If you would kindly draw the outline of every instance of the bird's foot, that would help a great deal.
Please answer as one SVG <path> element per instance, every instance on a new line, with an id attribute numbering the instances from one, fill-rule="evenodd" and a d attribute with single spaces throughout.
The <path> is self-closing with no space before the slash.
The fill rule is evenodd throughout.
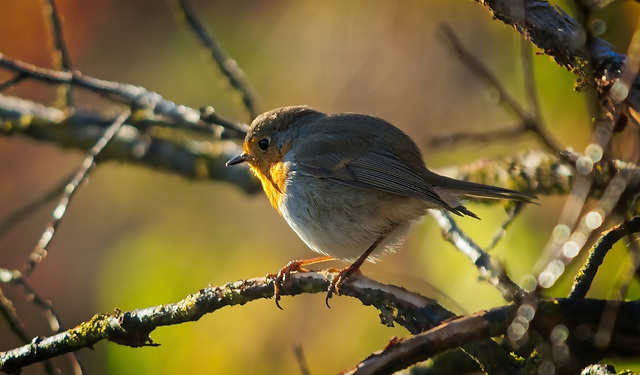
<path id="1" fill-rule="evenodd" d="M 309 270 L 303 267 L 310 264 L 332 260 L 333 258 L 329 256 L 323 256 L 314 258 L 301 260 L 293 260 L 287 263 L 287 265 L 282 268 L 276 273 L 270 273 L 266 275 L 266 280 L 273 280 L 275 302 L 277 307 L 282 310 L 279 302 L 281 298 L 281 291 L 287 279 L 292 272 L 309 272 Z"/>

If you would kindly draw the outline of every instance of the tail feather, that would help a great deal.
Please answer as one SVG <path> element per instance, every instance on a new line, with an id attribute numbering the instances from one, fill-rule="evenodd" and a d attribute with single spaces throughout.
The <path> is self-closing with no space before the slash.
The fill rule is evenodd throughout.
<path id="1" fill-rule="evenodd" d="M 463 205 L 458 206 L 448 210 L 460 216 L 469 216 L 474 218 L 480 220 L 480 217 L 478 216 L 473 212 L 468 209 Z"/>
<path id="2" fill-rule="evenodd" d="M 479 219 L 477 215 L 465 207 L 458 199 L 462 197 L 473 198 L 498 199 L 505 199 L 537 204 L 535 195 L 524 193 L 510 189 L 471 182 L 452 179 L 444 176 L 433 174 L 438 177 L 431 180 L 437 183 L 433 186 L 434 191 L 451 207 L 445 207 L 451 212 L 461 216 L 467 215 Z"/>
<path id="3" fill-rule="evenodd" d="M 528 203 L 536 203 L 536 196 L 509 189 L 499 187 L 464 181 L 455 181 L 461 184 L 458 186 L 452 186 L 447 188 L 449 193 L 458 196 L 463 196 L 476 198 L 499 199 L 504 199 L 520 201 Z"/>
<path id="4" fill-rule="evenodd" d="M 446 196 L 465 197 L 515 200 L 530 203 L 536 203 L 537 196 L 505 188 L 477 183 L 466 181 L 458 180 L 436 174 L 431 171 L 428 181 L 434 181 L 434 188 L 440 195 L 440 191 L 444 191 Z"/>

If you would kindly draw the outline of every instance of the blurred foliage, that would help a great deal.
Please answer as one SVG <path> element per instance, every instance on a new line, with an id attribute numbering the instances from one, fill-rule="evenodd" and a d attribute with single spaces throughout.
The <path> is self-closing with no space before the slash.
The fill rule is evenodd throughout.
<path id="1" fill-rule="evenodd" d="M 492 19 L 482 7 L 470 1 L 433 0 L 377 1 L 199 1 L 194 4 L 229 54 L 235 58 L 261 96 L 261 109 L 304 103 L 329 112 L 350 111 L 378 115 L 401 127 L 424 147 L 429 137 L 447 131 L 480 131 L 513 126 L 517 119 L 497 102 L 496 94 L 455 59 L 436 34 L 437 24 L 448 22 L 469 49 L 494 71 L 513 95 L 524 101 L 519 34 Z M 98 312 L 142 307 L 171 302 L 203 287 L 277 271 L 289 260 L 313 255 L 261 196 L 249 197 L 229 185 L 187 181 L 154 171 L 114 163 L 99 166 L 73 201 L 45 260 L 30 280 L 54 304 L 67 327 L 78 323 Z M 323 295 L 283 299 L 284 312 L 268 300 L 214 313 L 198 322 L 160 329 L 151 336 L 161 347 L 134 349 L 106 343 L 81 353 L 91 374 L 220 373 L 299 374 L 292 347 L 300 342 L 312 373 L 336 373 L 385 345 L 391 337 L 407 335 L 403 329 L 382 327 L 374 310 L 342 297 L 332 299 L 332 309 L 325 308 Z M 211 105 L 227 117 L 249 121 L 240 101 L 183 26 L 173 17 L 171 4 L 153 1 L 97 0 L 93 1 L 57 0 L 73 65 L 87 75 L 140 85 L 178 103 L 196 107 Z M 414 232 L 403 250 L 363 269 L 371 277 L 426 294 L 461 314 L 505 303 L 497 291 L 479 278 L 472 264 L 441 238 L 439 230 L 428 218 Z M 0 198 L 0 216 L 4 216 L 45 191 L 77 166 L 82 155 L 15 137 L 0 140 Z M 541 54 L 533 59 L 541 107 L 546 126 L 566 146 L 583 149 L 591 134 L 585 95 L 573 91 L 574 77 Z M 492 253 L 517 281 L 534 267 L 559 214 L 563 197 L 542 197 L 540 206 L 529 206 Z M 42 66 L 50 66 L 49 39 L 39 2 L 0 0 L 0 35 L 0 53 Z M 531 137 L 510 142 L 423 150 L 429 166 L 437 167 L 539 147 Z M 25 261 L 52 209 L 51 204 L 0 241 L 2 265 L 17 267 Z M 618 1 L 593 16 L 602 18 L 608 27 L 602 36 L 623 53 L 640 14 L 638 2 Z M 472 207 L 484 220 L 461 219 L 461 226 L 481 245 L 487 244 L 505 216 L 502 208 Z M 592 290 L 593 297 L 608 297 L 627 251 L 618 249 L 608 256 Z M 40 312 L 20 298 L 21 291 L 9 288 L 4 293 L 13 298 L 31 336 L 48 334 Z M 55 89 L 28 81 L 4 93 L 52 103 Z M 91 94 L 76 91 L 79 104 L 108 108 L 111 104 Z M 4 325 L 0 324 L 0 350 L 19 345 Z M 550 293 L 565 296 L 572 282 L 570 271 Z M 637 298 L 640 291 L 635 282 L 629 293 Z M 37 373 L 36 367 L 25 370 L 24 374 Z M 0 82 L 11 76 L 0 72 Z M 639 371 L 639 364 L 626 364 Z"/>

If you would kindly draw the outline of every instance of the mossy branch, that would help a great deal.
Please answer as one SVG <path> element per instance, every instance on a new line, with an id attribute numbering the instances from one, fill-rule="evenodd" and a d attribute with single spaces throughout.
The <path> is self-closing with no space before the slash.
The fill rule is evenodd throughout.
<path id="1" fill-rule="evenodd" d="M 83 348 L 91 347 L 99 341 L 106 340 L 133 347 L 156 345 L 148 335 L 158 327 L 196 321 L 206 314 L 227 306 L 241 305 L 255 300 L 272 298 L 273 294 L 272 280 L 263 277 L 229 283 L 219 287 L 207 287 L 177 302 L 125 312 L 117 310 L 112 313 L 99 314 L 73 328 L 47 338 L 35 338 L 29 344 L 0 353 L 0 370 L 7 373 L 13 373 L 26 366 Z M 340 288 L 341 294 L 357 298 L 365 305 L 372 305 L 379 310 L 382 323 L 387 325 L 400 324 L 413 333 L 418 333 L 436 326 L 455 315 L 439 305 L 436 301 L 398 287 L 381 284 L 363 276 L 355 276 L 348 279 Z M 330 280 L 337 274 L 333 272 L 323 271 L 294 274 L 290 275 L 282 291 L 282 295 L 295 295 L 303 293 L 326 293 Z"/>

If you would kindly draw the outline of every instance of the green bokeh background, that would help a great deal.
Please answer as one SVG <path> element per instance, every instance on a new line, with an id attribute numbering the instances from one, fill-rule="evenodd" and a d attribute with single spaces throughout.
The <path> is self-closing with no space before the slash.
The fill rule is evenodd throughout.
<path id="1" fill-rule="evenodd" d="M 260 94 L 260 109 L 306 103 L 327 112 L 350 111 L 380 115 L 409 133 L 423 149 L 428 166 L 435 168 L 539 148 L 532 136 L 486 145 L 426 148 L 430 137 L 452 131 L 480 131 L 515 126 L 517 118 L 497 102 L 496 91 L 474 77 L 438 38 L 438 24 L 448 23 L 476 56 L 488 65 L 515 97 L 524 102 L 519 34 L 492 18 L 485 8 L 469 0 L 392 1 L 194 1 L 196 8 Z M 66 326 L 73 326 L 100 312 L 133 309 L 176 301 L 201 288 L 274 272 L 291 259 L 313 256 L 262 195 L 248 196 L 230 184 L 187 180 L 162 172 L 116 163 L 100 165 L 78 192 L 50 247 L 50 253 L 31 278 L 32 285 L 53 303 Z M 299 374 L 292 347 L 301 343 L 312 374 L 334 373 L 344 370 L 406 331 L 381 325 L 375 310 L 346 297 L 333 298 L 331 310 L 324 307 L 324 295 L 306 295 L 283 299 L 284 312 L 277 309 L 270 299 L 209 314 L 198 322 L 157 329 L 151 336 L 161 347 L 134 349 L 104 342 L 80 353 L 90 374 L 224 373 Z M 197 108 L 212 104 L 220 114 L 242 121 L 249 121 L 239 98 L 172 12 L 171 2 L 107 0 L 58 0 L 73 65 L 87 75 L 144 86 L 177 103 Z M 497 290 L 480 280 L 473 264 L 442 239 L 439 228 L 428 218 L 412 234 L 401 251 L 363 269 L 367 275 L 432 297 L 459 314 L 504 304 Z M 4 216 L 38 196 L 78 167 L 83 154 L 15 136 L 0 141 L 0 216 Z M 584 96 L 574 91 L 574 76 L 543 55 L 533 57 L 544 123 L 563 144 L 582 151 L 589 140 L 589 118 Z M 564 203 L 563 197 L 541 197 L 540 206 L 528 207 L 491 255 L 503 262 L 515 281 L 532 271 Z M 42 66 L 52 66 L 40 2 L 0 1 L 0 53 Z M 54 208 L 51 203 L 0 241 L 0 267 L 22 267 Z M 604 37 L 624 53 L 637 24 L 640 3 L 621 0 L 595 14 L 608 24 Z M 506 215 L 500 207 L 470 206 L 484 220 L 460 219 L 461 226 L 481 245 L 487 244 Z M 12 299 L 31 336 L 50 334 L 40 311 L 24 299 L 20 290 L 3 286 L 4 293 Z M 620 245 L 608 257 L 590 295 L 608 298 L 628 253 Z M 56 90 L 29 81 L 5 92 L 51 104 Z M 79 103 L 109 110 L 112 105 L 92 94 L 77 91 Z M 564 297 L 570 287 L 576 263 L 548 294 Z M 20 344 L 4 324 L 0 325 L 0 351 Z M 638 298 L 638 288 L 634 282 L 629 297 Z M 67 360 L 54 361 L 68 372 Z M 24 373 L 40 373 L 35 365 Z M 0 71 L 0 82 L 11 76 Z"/>

